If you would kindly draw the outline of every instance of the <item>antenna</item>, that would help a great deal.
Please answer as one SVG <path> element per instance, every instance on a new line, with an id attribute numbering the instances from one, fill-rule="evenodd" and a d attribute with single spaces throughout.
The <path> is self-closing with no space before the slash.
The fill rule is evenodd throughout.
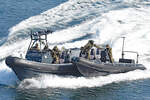
<path id="1" fill-rule="evenodd" d="M 126 37 L 122 37 L 123 39 L 122 51 L 122 59 L 124 59 L 124 42 Z"/>

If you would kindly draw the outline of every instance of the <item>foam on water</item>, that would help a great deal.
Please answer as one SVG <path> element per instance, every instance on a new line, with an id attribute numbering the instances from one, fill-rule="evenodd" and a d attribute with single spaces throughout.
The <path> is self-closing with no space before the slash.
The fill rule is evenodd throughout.
<path id="1" fill-rule="evenodd" d="M 61 88 L 73 88 L 90 87 L 101 86 L 115 82 L 126 81 L 141 79 L 150 78 L 150 62 L 149 64 L 150 58 L 150 49 L 149 45 L 150 41 L 150 31 L 149 26 L 150 20 L 149 15 L 150 17 L 150 10 L 149 6 L 144 5 L 140 5 L 140 1 L 137 1 L 139 8 L 133 7 L 133 0 L 128 1 L 118 0 L 114 1 L 108 0 L 103 1 L 91 0 L 84 1 L 80 0 L 71 0 L 57 7 L 47 11 L 39 15 L 30 18 L 23 21 L 10 29 L 10 34 L 6 43 L 0 47 L 0 84 L 5 84 L 9 85 L 17 82 L 17 79 L 14 73 L 5 65 L 4 60 L 8 55 L 20 56 L 20 54 L 25 55 L 29 43 L 29 39 L 26 33 L 31 30 L 46 29 L 56 29 L 57 31 L 52 34 L 48 34 L 48 41 L 51 49 L 55 44 L 59 47 L 65 46 L 66 48 L 79 47 L 83 46 L 89 39 L 94 39 L 96 43 L 105 44 L 109 43 L 113 49 L 113 55 L 116 61 L 121 57 L 121 49 L 122 41 L 119 37 L 126 36 L 125 50 L 134 51 L 139 52 L 140 56 L 140 63 L 144 64 L 147 69 L 146 71 L 140 71 L 138 70 L 126 73 L 110 75 L 108 76 L 103 76 L 91 78 L 87 78 L 81 77 L 77 78 L 73 77 L 64 77 L 49 75 L 42 75 L 39 78 L 27 79 L 21 82 L 19 86 L 21 88 L 45 88 L 49 87 L 56 88 L 60 87 Z M 126 8 L 121 9 L 124 5 Z M 127 57 L 132 57 L 130 56 L 124 55 Z M 89 38 L 84 38 L 87 36 Z"/>
<path id="2" fill-rule="evenodd" d="M 34 88 L 49 88 L 47 87 L 52 88 L 68 88 L 75 89 L 85 87 L 91 88 L 92 87 L 100 87 L 108 84 L 121 82 L 122 81 L 131 81 L 139 79 L 145 79 L 150 78 L 150 73 L 149 73 L 150 71 L 148 70 L 144 71 L 138 70 L 130 72 L 123 74 L 117 74 L 106 76 L 102 76 L 90 78 L 81 77 L 75 78 L 77 77 L 62 77 L 50 75 L 42 75 L 42 76 L 38 78 L 26 79 L 20 83 L 19 88 L 27 88 L 25 89 Z"/>
<path id="3" fill-rule="evenodd" d="M 78 25 L 87 21 L 88 20 L 94 19 L 97 17 L 101 16 L 101 14 L 106 13 L 112 10 L 123 9 L 125 8 L 123 7 L 134 7 L 135 2 L 131 2 L 135 0 L 133 0 L 127 3 L 124 3 L 127 1 L 121 0 L 83 0 L 69 0 L 69 1 L 58 6 L 54 8 L 44 12 L 39 15 L 31 17 L 30 18 L 23 21 L 10 29 L 9 39 L 12 41 L 19 38 L 23 38 L 27 37 L 27 32 L 28 34 L 31 30 L 33 31 L 49 29 L 55 31 L 62 29 L 63 29 L 77 25 Z M 138 3 L 137 6 L 139 6 Z M 140 1 L 135 1 L 138 2 Z"/>

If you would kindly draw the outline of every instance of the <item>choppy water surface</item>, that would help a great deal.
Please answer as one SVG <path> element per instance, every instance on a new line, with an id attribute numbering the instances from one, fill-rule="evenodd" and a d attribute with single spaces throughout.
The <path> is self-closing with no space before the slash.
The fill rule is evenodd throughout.
<path id="1" fill-rule="evenodd" d="M 150 98 L 149 93 L 150 85 L 146 84 L 150 82 L 149 80 L 136 80 L 138 81 L 126 82 L 114 83 L 101 87 L 83 88 L 74 89 L 58 88 L 44 88 L 39 89 L 35 88 L 26 89 L 18 88 L 11 88 L 6 86 L 1 86 L 0 95 L 2 95 L 1 98 L 1 100 L 6 100 L 4 99 L 11 100 L 50 100 L 132 100 L 149 100 Z"/>
<path id="2" fill-rule="evenodd" d="M 150 45 L 149 47 L 150 40 L 150 1 L 146 0 L 78 0 L 46 0 L 42 1 L 38 0 L 27 0 L 23 1 L 17 0 L 0 0 L 0 68 L 0 100 L 68 100 L 150 100 Z M 29 79 L 20 82 L 12 70 L 6 66 L 5 62 L 5 58 L 10 55 L 17 56 L 19 57 L 21 53 L 24 56 L 28 47 L 29 39 L 28 33 L 31 31 L 45 30 L 50 29 L 54 31 L 54 33 L 48 35 L 48 41 L 51 49 L 56 44 L 60 49 L 63 45 L 67 48 L 76 47 L 80 47 L 84 45 L 89 39 L 93 39 L 96 43 L 105 44 L 109 43 L 113 49 L 113 55 L 116 61 L 121 55 L 121 50 L 122 40 L 119 38 L 123 36 L 127 37 L 125 46 L 125 50 L 138 51 L 140 55 L 140 63 L 144 64 L 147 70 L 143 71 L 136 70 L 131 72 L 106 76 L 95 77 L 91 78 L 79 77 L 64 77 L 49 75 L 41 75 L 41 77 Z M 126 55 L 126 57 L 135 58 L 133 55 L 129 56 Z"/>

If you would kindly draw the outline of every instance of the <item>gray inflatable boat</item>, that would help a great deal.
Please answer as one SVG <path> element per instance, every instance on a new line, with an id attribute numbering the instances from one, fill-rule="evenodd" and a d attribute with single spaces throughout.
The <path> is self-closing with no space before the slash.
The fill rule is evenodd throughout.
<path id="1" fill-rule="evenodd" d="M 85 59 L 86 58 L 81 58 L 81 57 L 77 59 L 78 60 L 74 62 L 75 65 L 82 76 L 87 77 L 103 76 L 112 74 L 123 73 L 135 70 L 145 70 L 146 68 L 141 64 L 125 63 L 101 63 L 103 62 L 99 63 L 95 63 L 94 59 L 93 61 Z"/>
<path id="2" fill-rule="evenodd" d="M 108 75 L 111 74 L 123 73 L 139 69 L 140 70 L 142 70 L 146 69 L 142 64 L 138 64 L 138 54 L 137 52 L 129 51 L 123 51 L 122 49 L 122 58 L 117 62 L 111 63 L 110 59 L 109 58 L 107 50 L 102 50 L 99 52 L 97 54 L 100 57 L 96 59 L 91 59 L 89 60 L 82 57 L 79 57 L 80 49 L 76 48 L 75 48 L 71 50 L 73 55 L 71 55 L 68 53 L 68 49 L 66 53 L 65 54 L 61 53 L 62 57 L 61 57 L 64 61 L 57 64 L 54 64 L 53 61 L 54 60 L 52 56 L 51 50 L 47 48 L 48 44 L 47 43 L 47 33 L 39 32 L 37 33 L 31 33 L 31 41 L 26 55 L 24 59 L 16 57 L 8 56 L 5 61 L 8 66 L 16 73 L 17 77 L 21 80 L 28 78 L 37 77 L 41 74 L 51 74 L 60 75 L 67 76 L 65 75 L 78 76 L 91 77 Z M 135 61 L 132 59 L 124 59 L 124 54 L 125 52 L 136 53 L 137 55 L 137 60 L 135 64 Z M 40 48 L 35 47 L 37 43 L 40 45 Z M 91 50 L 91 54 L 95 54 L 95 53 L 92 52 L 95 50 Z M 91 55 L 91 57 L 94 56 L 96 55 Z M 45 48 L 46 45 L 46 50 Z"/>
<path id="3" fill-rule="evenodd" d="M 81 75 L 77 69 L 77 67 L 72 63 L 71 62 L 70 54 L 68 50 L 61 52 L 63 53 L 61 58 L 64 60 L 62 61 L 57 64 L 53 63 L 54 60 L 52 56 L 52 51 L 48 48 L 47 37 L 47 32 L 35 32 L 30 34 L 31 38 L 31 41 L 26 54 L 25 59 L 16 57 L 8 56 L 5 61 L 8 66 L 13 70 L 19 79 L 20 80 L 22 80 L 26 78 L 38 77 L 41 74 L 47 74 L 64 75 L 62 76 L 66 75 L 79 76 Z"/>
<path id="4" fill-rule="evenodd" d="M 10 56 L 6 58 L 6 63 L 15 73 L 19 79 L 20 80 L 22 80 L 28 78 L 37 77 L 41 74 L 49 74 L 64 75 L 62 76 L 66 75 L 77 76 L 81 76 L 81 75 L 77 69 L 74 65 L 75 64 L 69 63 L 59 64 L 55 64 L 41 63 L 33 61 L 31 61 L 23 59 L 16 57 L 12 57 Z"/>
<path id="5" fill-rule="evenodd" d="M 112 74 L 123 73 L 135 70 L 143 70 L 147 69 L 141 64 L 138 64 L 138 59 L 139 55 L 138 52 L 132 51 L 124 51 L 124 43 L 125 37 L 123 37 L 122 54 L 122 58 L 120 58 L 118 62 L 113 62 L 112 64 L 111 57 L 109 55 L 108 50 L 106 47 L 104 50 L 100 50 L 100 52 L 92 52 L 95 50 L 91 50 L 91 53 L 89 54 L 93 54 L 90 56 L 94 56 L 93 58 L 89 60 L 82 57 L 77 58 L 73 60 L 73 62 L 82 76 L 89 77 L 102 76 Z M 125 59 L 124 57 L 125 53 L 133 53 L 137 55 L 136 63 L 134 59 Z M 101 56 L 97 59 L 96 60 L 96 56 L 95 54 L 99 55 Z"/>

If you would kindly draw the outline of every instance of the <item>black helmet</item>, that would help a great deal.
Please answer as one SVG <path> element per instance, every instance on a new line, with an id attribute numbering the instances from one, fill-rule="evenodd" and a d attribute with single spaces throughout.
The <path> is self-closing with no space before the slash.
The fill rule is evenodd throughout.
<path id="1" fill-rule="evenodd" d="M 83 50 L 84 48 L 85 47 L 81 47 L 80 50 Z"/>
<path id="2" fill-rule="evenodd" d="M 110 48 L 109 43 L 108 45 L 107 43 L 106 48 Z"/>
<path id="3" fill-rule="evenodd" d="M 89 43 L 93 44 L 95 42 L 93 40 L 89 40 Z"/>
<path id="4" fill-rule="evenodd" d="M 52 49 L 57 51 L 58 49 L 58 47 L 57 46 L 53 46 L 55 47 Z"/>

